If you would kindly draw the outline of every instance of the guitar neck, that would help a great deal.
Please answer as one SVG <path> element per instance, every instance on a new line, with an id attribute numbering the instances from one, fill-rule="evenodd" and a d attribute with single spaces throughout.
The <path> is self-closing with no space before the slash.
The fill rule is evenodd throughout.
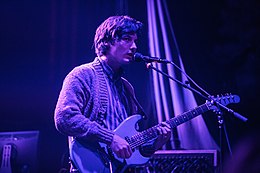
<path id="1" fill-rule="evenodd" d="M 170 128 L 174 128 L 181 124 L 182 124 L 188 121 L 205 112 L 209 110 L 210 110 L 209 104 L 208 102 L 195 108 L 182 114 L 175 117 L 165 122 L 167 123 L 172 127 Z"/>
<path id="2" fill-rule="evenodd" d="M 181 124 L 182 124 L 188 121 L 205 112 L 209 110 L 210 110 L 210 104 L 211 103 L 207 102 L 206 103 L 195 108 L 182 114 L 170 119 L 165 122 L 170 125 L 171 128 L 174 128 Z M 161 125 L 159 124 L 155 126 L 154 126 L 143 131 L 134 135 L 131 137 L 127 138 L 127 140 L 129 143 L 132 149 L 133 149 L 141 145 L 146 143 L 152 139 L 156 138 L 159 134 L 158 135 L 157 127 Z"/>

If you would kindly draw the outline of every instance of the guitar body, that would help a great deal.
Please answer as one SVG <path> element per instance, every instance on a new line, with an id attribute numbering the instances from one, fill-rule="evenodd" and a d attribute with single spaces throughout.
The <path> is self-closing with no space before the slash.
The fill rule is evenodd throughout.
<path id="1" fill-rule="evenodd" d="M 100 173 L 98 172 L 105 173 L 109 173 L 109 164 L 106 159 L 106 158 L 103 159 L 101 155 L 106 154 L 98 143 L 94 143 L 84 144 L 76 140 L 73 140 L 70 146 L 70 158 L 72 162 L 81 173 Z"/>
<path id="2" fill-rule="evenodd" d="M 90 172 L 105 173 L 109 172 L 110 168 L 109 160 L 111 164 L 113 172 L 121 172 L 125 169 L 127 165 L 138 165 L 146 163 L 150 159 L 141 155 L 138 148 L 135 149 L 131 157 L 127 159 L 118 158 L 115 154 L 111 157 L 111 154 L 107 154 L 109 153 L 105 144 L 96 142 L 88 142 L 88 143 L 76 140 L 74 140 L 70 146 L 70 156 L 72 161 L 80 172 L 85 173 Z M 136 123 L 143 117 L 140 115 L 133 115 L 125 120 L 116 128 L 114 132 L 120 137 L 124 138 L 128 136 L 132 136 L 139 132 L 136 131 Z"/>

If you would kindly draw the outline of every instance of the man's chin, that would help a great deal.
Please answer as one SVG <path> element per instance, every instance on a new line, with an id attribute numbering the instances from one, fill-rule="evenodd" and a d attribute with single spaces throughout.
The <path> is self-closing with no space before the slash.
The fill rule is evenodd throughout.
<path id="1" fill-rule="evenodd" d="M 131 59 L 127 58 L 125 58 L 123 62 L 125 63 L 123 64 L 128 64 L 132 62 L 133 62 L 133 61 L 132 57 Z"/>

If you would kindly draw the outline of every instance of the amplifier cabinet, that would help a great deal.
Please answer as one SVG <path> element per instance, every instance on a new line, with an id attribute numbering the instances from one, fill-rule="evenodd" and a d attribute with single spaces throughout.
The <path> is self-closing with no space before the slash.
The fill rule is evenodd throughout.
<path id="1" fill-rule="evenodd" d="M 160 173 L 158 172 L 169 173 L 167 172 L 175 173 L 182 172 L 201 173 L 203 172 L 208 173 L 212 173 L 216 172 L 217 166 L 217 150 L 158 150 L 160 151 L 156 151 L 149 161 L 149 162 L 146 166 L 146 171 L 149 172 L 153 172 Z"/>

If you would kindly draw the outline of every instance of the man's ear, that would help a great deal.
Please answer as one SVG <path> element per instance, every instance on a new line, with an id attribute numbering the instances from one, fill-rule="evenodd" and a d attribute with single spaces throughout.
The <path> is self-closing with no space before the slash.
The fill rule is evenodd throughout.
<path id="1" fill-rule="evenodd" d="M 116 40 L 117 39 L 113 39 L 109 42 L 107 42 L 108 44 L 108 46 L 114 45 Z"/>
<path id="2" fill-rule="evenodd" d="M 112 43 L 110 42 L 106 42 L 108 41 L 104 42 L 104 45 L 108 47 L 110 47 Z"/>

